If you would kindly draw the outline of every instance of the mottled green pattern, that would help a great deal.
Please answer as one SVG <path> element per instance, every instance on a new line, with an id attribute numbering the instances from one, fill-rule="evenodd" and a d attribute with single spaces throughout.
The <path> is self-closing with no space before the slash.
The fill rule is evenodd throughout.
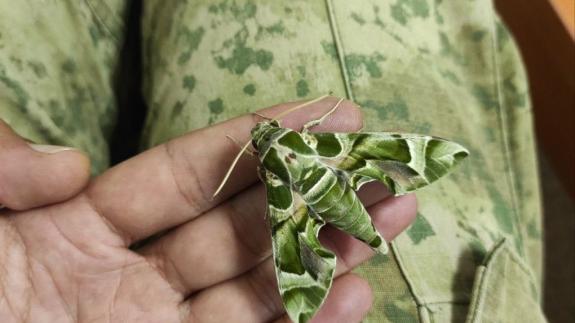
<path id="1" fill-rule="evenodd" d="M 268 200 L 268 216 L 271 223 L 273 255 L 279 291 L 283 299 L 284 305 L 291 319 L 297 323 L 304 323 L 309 321 L 323 303 L 332 284 L 336 263 L 336 256 L 327 249 L 323 248 L 318 238 L 319 231 L 325 222 L 317 219 L 311 215 L 306 203 L 277 177 L 269 170 L 261 169 L 261 177 L 266 185 Z"/>
<path id="2" fill-rule="evenodd" d="M 427 238 L 431 236 L 435 235 L 433 228 L 423 215 L 418 214 L 414 222 L 411 226 L 407 231 L 407 234 L 410 238 L 414 244 L 418 244 Z"/>
<path id="3" fill-rule="evenodd" d="M 335 255 L 321 247 L 318 238 L 320 227 L 328 223 L 367 244 L 382 255 L 388 252 L 386 241 L 377 231 L 368 213 L 355 192 L 364 184 L 373 181 L 385 183 L 392 194 L 398 195 L 413 191 L 431 183 L 443 176 L 469 154 L 464 148 L 457 144 L 446 140 L 423 135 L 388 133 L 308 133 L 308 126 L 317 124 L 318 120 L 311 120 L 305 125 L 302 133 L 280 127 L 279 121 L 261 121 L 251 131 L 253 143 L 262 165 L 261 176 L 267 188 L 268 212 L 272 230 L 273 254 L 278 284 L 285 308 L 291 319 L 297 323 L 309 321 L 320 308 L 331 286 L 335 267 Z"/>
<path id="4" fill-rule="evenodd" d="M 350 173 L 350 184 L 356 189 L 368 182 L 375 180 L 383 182 L 393 194 L 401 195 L 414 191 L 435 181 L 444 175 L 468 155 L 468 151 L 459 145 L 443 139 L 420 135 L 410 134 L 381 133 L 338 134 L 337 137 L 344 146 L 343 153 L 338 156 L 330 158 L 327 162 L 338 165 L 337 167 Z"/>
<path id="5" fill-rule="evenodd" d="M 461 142 L 473 156 L 449 177 L 418 193 L 420 220 L 393 242 L 393 255 L 364 265 L 356 271 L 370 281 L 375 296 L 374 305 L 365 322 L 464 321 L 479 265 L 502 237 L 507 237 L 506 253 L 513 253 L 535 277 L 534 292 L 539 293 L 541 270 L 541 216 L 530 104 L 525 74 L 512 39 L 497 17 L 490 0 L 423 0 L 231 1 L 166 1 L 145 1 L 142 23 L 145 98 L 150 110 L 141 147 L 147 148 L 194 129 L 281 102 L 316 97 L 332 91 L 335 95 L 352 99 L 363 107 L 366 131 L 392 131 L 431 134 Z M 0 1 L 0 115 L 23 135 L 36 141 L 76 146 L 90 153 L 96 171 L 106 168 L 106 136 L 113 125 L 115 112 L 110 81 L 121 41 L 123 0 L 97 1 Z M 509 286 L 524 284 L 525 276 L 507 276 L 511 283 L 498 286 L 525 304 L 538 299 L 531 294 L 509 291 Z"/>
<path id="6" fill-rule="evenodd" d="M 38 3 L 34 1 L 19 1 L 17 5 L 11 1 L 0 1 L 0 117 L 14 128 L 19 134 L 37 143 L 46 143 L 76 147 L 90 154 L 93 173 L 99 173 L 108 167 L 108 142 L 116 117 L 115 98 L 112 88 L 114 70 L 118 61 L 120 47 L 123 35 L 123 14 L 126 5 L 125 1 L 113 0 L 104 5 L 98 1 L 54 1 Z"/>

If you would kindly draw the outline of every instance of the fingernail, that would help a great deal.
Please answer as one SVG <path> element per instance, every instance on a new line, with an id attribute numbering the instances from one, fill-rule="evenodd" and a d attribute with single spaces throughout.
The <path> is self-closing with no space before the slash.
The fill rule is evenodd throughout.
<path id="1" fill-rule="evenodd" d="M 70 147 L 60 146 L 50 145 L 30 144 L 28 145 L 34 150 L 43 153 L 54 154 L 59 152 L 71 150 L 75 150 L 74 148 Z"/>

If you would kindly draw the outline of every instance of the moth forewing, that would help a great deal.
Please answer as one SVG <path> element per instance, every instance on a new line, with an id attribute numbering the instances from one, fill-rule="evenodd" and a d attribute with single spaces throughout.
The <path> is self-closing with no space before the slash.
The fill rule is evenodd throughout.
<path id="1" fill-rule="evenodd" d="M 318 235 L 321 228 L 325 223 L 319 219 L 311 216 L 310 211 L 303 200 L 290 188 L 282 184 L 274 174 L 266 170 L 262 170 L 268 198 L 268 211 L 272 235 L 272 250 L 279 291 L 288 314 L 294 322 L 306 322 L 311 319 L 324 302 L 332 283 L 336 265 L 334 254 L 319 243 Z"/>

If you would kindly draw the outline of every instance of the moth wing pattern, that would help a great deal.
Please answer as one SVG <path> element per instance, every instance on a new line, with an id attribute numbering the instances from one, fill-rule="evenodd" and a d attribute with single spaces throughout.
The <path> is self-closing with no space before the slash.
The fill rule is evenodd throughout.
<path id="1" fill-rule="evenodd" d="M 336 266 L 336 255 L 321 245 L 318 236 L 320 230 L 325 223 L 313 214 L 298 194 L 282 183 L 283 182 L 270 172 L 261 167 L 260 176 L 266 187 L 268 206 L 267 210 L 272 233 L 272 247 L 274 264 L 279 290 L 286 310 L 291 320 L 297 323 L 307 322 L 312 318 L 323 303 L 331 286 Z"/>
<path id="2" fill-rule="evenodd" d="M 470 153 L 462 146 L 454 142 L 437 137 L 415 134 L 406 134 L 379 132 L 367 132 L 365 133 L 303 133 L 304 140 L 317 151 L 320 161 L 342 172 L 347 178 L 351 186 L 356 190 L 366 183 L 373 181 L 379 181 L 385 184 L 394 195 L 401 195 L 414 191 L 431 183 L 445 175 Z"/>

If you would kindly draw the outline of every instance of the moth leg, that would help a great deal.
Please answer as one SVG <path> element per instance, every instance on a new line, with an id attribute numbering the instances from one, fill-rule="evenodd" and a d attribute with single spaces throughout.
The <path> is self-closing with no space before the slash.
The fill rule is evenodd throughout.
<path id="1" fill-rule="evenodd" d="M 320 124 L 330 115 L 337 110 L 337 109 L 341 103 L 344 99 L 342 98 L 337 102 L 335 106 L 326 113 L 319 118 L 310 121 L 304 125 L 301 132 L 308 132 L 310 128 L 311 128 Z"/>
<path id="2" fill-rule="evenodd" d="M 226 139 L 227 138 L 233 142 L 234 144 L 240 148 L 242 148 L 242 145 L 241 145 L 232 137 L 228 135 L 226 135 Z M 247 147 L 246 152 L 253 157 L 257 156 L 257 153 L 249 148 L 248 149 Z"/>
<path id="3" fill-rule="evenodd" d="M 260 181 L 264 183 L 268 180 L 267 177 L 268 176 L 264 167 L 258 166 L 257 169 L 257 175 Z M 269 208 L 267 208 L 265 213 L 264 215 L 264 219 L 267 220 L 269 216 Z"/>

